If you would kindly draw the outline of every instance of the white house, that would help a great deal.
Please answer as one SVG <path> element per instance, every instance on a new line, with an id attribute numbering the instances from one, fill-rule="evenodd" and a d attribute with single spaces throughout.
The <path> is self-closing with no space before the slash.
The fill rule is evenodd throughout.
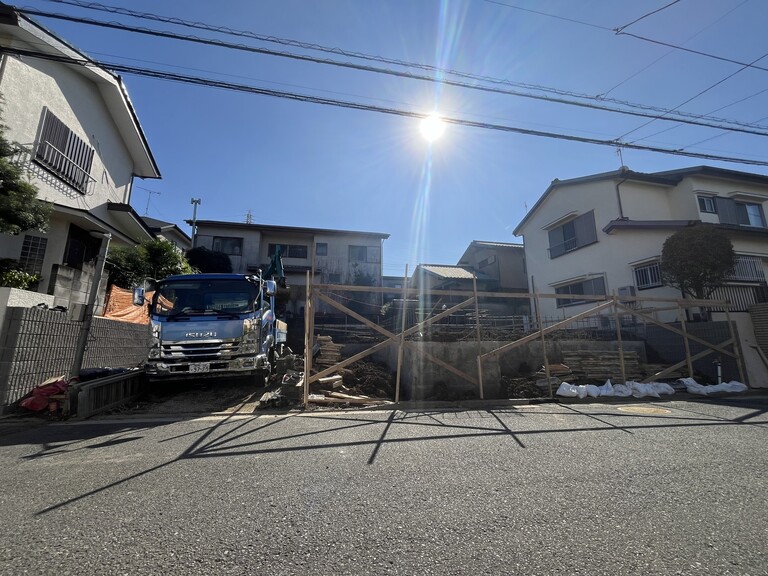
<path id="1" fill-rule="evenodd" d="M 133 245 L 155 236 L 129 204 L 134 177 L 159 178 L 160 174 L 122 80 L 108 71 L 88 63 L 89 58 L 9 6 L 0 5 L 0 94 L 2 98 L 2 121 L 7 139 L 18 146 L 17 161 L 23 165 L 27 177 L 38 189 L 38 197 L 53 204 L 54 210 L 47 233 L 28 231 L 15 236 L 0 234 L 0 257 L 18 259 L 26 270 L 42 277 L 37 291 L 55 295 L 57 302 L 65 305 L 84 301 L 95 257 L 99 250 L 103 233 L 111 233 L 111 245 Z"/>
<path id="2" fill-rule="evenodd" d="M 197 232 L 193 239 L 195 246 L 228 253 L 234 273 L 244 273 L 267 269 L 274 252 L 279 246 L 287 282 L 292 288 L 287 310 L 294 314 L 301 314 L 304 305 L 306 274 L 314 266 L 316 284 L 362 284 L 372 286 L 382 286 L 383 243 L 390 235 L 383 233 L 228 222 L 196 220 Z"/>
<path id="3" fill-rule="evenodd" d="M 677 230 L 704 222 L 715 225 L 727 233 L 737 256 L 737 265 L 726 286 L 719 289 L 713 298 L 731 301 L 731 317 L 736 323 L 750 383 L 754 386 L 768 386 L 768 351 L 762 350 L 755 335 L 768 329 L 749 313 L 750 305 L 768 301 L 768 228 L 766 218 L 768 199 L 768 176 L 704 166 L 646 174 L 625 169 L 566 180 L 554 180 L 513 232 L 523 237 L 530 291 L 542 294 L 644 296 L 679 299 L 680 291 L 663 285 L 660 270 L 660 257 L 664 241 Z M 594 302 L 576 299 L 541 298 L 539 302 L 541 314 L 545 319 L 569 317 L 595 306 Z M 675 321 L 679 316 L 676 307 L 650 301 L 635 305 L 664 322 Z M 714 319 L 724 319 L 721 312 Z"/>
<path id="4" fill-rule="evenodd" d="M 513 232 L 523 238 L 531 292 L 565 294 L 591 294 L 644 295 L 677 298 L 680 292 L 662 285 L 659 262 L 664 241 L 678 229 L 700 222 L 716 224 L 728 233 L 738 258 L 738 265 L 728 288 L 719 295 L 733 301 L 736 310 L 746 311 L 747 306 L 763 299 L 768 271 L 768 229 L 766 225 L 765 206 L 768 201 L 768 176 L 703 166 L 648 174 L 626 169 L 567 180 L 554 180 Z M 584 310 L 591 304 L 576 300 L 548 299 L 541 302 L 542 316 L 568 316 Z"/>

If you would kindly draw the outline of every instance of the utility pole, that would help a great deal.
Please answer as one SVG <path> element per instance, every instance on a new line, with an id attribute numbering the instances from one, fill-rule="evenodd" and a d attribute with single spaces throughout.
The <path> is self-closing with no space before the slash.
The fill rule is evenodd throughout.
<path id="1" fill-rule="evenodd" d="M 196 218 L 197 206 L 201 204 L 201 198 L 192 198 L 191 203 L 193 206 L 192 232 L 192 248 L 196 248 L 196 237 L 197 233 L 196 222 Z"/>
<path id="2" fill-rule="evenodd" d="M 252 217 L 252 213 L 250 209 L 247 211 L 245 223 L 248 224 L 252 224 L 253 222 Z"/>
<path id="3" fill-rule="evenodd" d="M 86 347 L 94 313 L 95 305 L 98 294 L 101 279 L 111 237 L 111 233 L 104 233 L 97 231 L 89 233 L 94 237 L 102 237 L 100 250 L 96 261 L 93 278 L 83 320 L 80 328 L 74 359 L 70 373 L 70 378 L 74 378 L 79 377 L 83 362 Z"/>

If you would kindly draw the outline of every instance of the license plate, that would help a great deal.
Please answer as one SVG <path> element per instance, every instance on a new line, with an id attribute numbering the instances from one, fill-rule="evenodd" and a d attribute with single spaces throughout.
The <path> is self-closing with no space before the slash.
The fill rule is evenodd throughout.
<path id="1" fill-rule="evenodd" d="M 210 363 L 191 363 L 189 367 L 190 373 L 198 373 L 209 372 L 210 368 Z"/>

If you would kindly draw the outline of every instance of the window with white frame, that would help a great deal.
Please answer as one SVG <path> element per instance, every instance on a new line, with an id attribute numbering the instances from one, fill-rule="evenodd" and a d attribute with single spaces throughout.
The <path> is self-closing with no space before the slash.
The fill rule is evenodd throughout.
<path id="1" fill-rule="evenodd" d="M 758 257 L 753 256 L 737 255 L 734 269 L 728 277 L 728 281 L 745 282 L 765 282 L 766 278 L 764 273 L 762 259 Z"/>
<path id="2" fill-rule="evenodd" d="M 549 254 L 551 259 L 553 259 L 580 248 L 597 242 L 594 212 L 594 209 L 548 231 L 549 241 Z"/>
<path id="3" fill-rule="evenodd" d="M 88 184 L 94 180 L 90 175 L 94 153 L 94 149 L 81 139 L 46 107 L 43 111 L 39 142 L 35 151 L 34 160 L 60 178 L 69 185 L 84 195 L 87 191 Z"/>
<path id="4" fill-rule="evenodd" d="M 698 204 L 700 212 L 705 213 L 717 214 L 717 208 L 716 203 L 714 197 L 710 196 L 698 196 Z"/>
<path id="5" fill-rule="evenodd" d="M 663 286 L 662 285 L 662 279 L 660 263 L 658 261 L 634 267 L 633 270 L 636 287 L 640 290 Z"/>
<path id="6" fill-rule="evenodd" d="M 47 244 L 47 238 L 29 235 L 25 235 L 22 246 L 19 262 L 23 270 L 31 274 L 41 275 Z"/>
<path id="7" fill-rule="evenodd" d="M 349 245 L 349 258 L 350 262 L 379 263 L 381 259 L 381 248 L 378 246 L 361 246 Z"/>
<path id="8" fill-rule="evenodd" d="M 308 245 L 280 244 L 276 244 L 270 243 L 268 246 L 268 256 L 273 256 L 279 246 L 282 257 L 289 258 L 308 259 Z"/>
<path id="9" fill-rule="evenodd" d="M 240 256 L 242 253 L 243 238 L 239 237 L 214 237 L 212 245 L 214 251 L 222 252 L 228 255 Z"/>
<path id="10" fill-rule="evenodd" d="M 556 287 L 555 294 L 572 295 L 606 295 L 605 283 L 605 279 L 602 275 L 598 277 L 592 278 Z M 572 299 L 556 299 L 558 308 L 583 304 L 590 301 L 576 298 Z"/>

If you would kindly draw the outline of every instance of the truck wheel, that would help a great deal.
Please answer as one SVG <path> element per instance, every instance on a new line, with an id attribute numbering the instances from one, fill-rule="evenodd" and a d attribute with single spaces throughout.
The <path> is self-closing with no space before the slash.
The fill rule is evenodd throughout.
<path id="1" fill-rule="evenodd" d="M 269 371 L 263 370 L 264 371 L 259 371 L 255 373 L 252 377 L 252 383 L 257 387 L 266 387 L 269 382 L 269 375 L 270 375 Z"/>

